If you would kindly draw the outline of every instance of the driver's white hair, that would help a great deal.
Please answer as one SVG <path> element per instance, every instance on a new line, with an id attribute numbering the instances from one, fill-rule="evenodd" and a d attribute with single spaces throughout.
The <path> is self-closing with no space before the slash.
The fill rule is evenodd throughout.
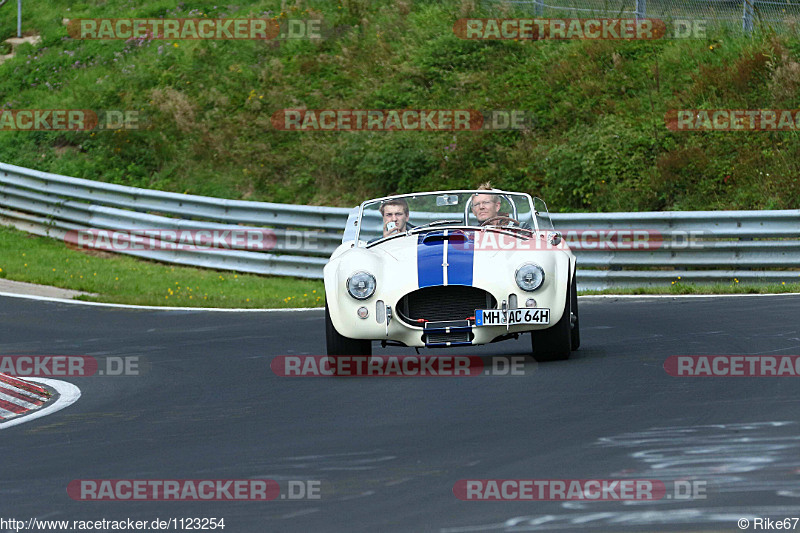
<path id="1" fill-rule="evenodd" d="M 481 184 L 476 190 L 483 191 L 490 191 L 494 190 L 491 184 L 492 183 L 488 181 Z M 485 194 L 491 197 L 493 202 L 501 202 L 500 197 L 496 194 L 491 193 L 487 192 L 485 193 L 477 193 L 473 194 L 473 198 L 479 194 Z"/>

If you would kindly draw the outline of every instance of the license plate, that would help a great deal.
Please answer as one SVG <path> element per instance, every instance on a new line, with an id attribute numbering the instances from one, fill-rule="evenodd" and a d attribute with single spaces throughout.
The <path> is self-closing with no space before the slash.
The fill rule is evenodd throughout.
<path id="1" fill-rule="evenodd" d="M 525 308 L 523 309 L 510 309 L 504 312 L 496 309 L 486 310 L 476 310 L 475 314 L 476 322 L 475 326 L 487 326 L 506 325 L 507 323 L 511 325 L 520 324 L 550 324 L 550 308 Z"/>

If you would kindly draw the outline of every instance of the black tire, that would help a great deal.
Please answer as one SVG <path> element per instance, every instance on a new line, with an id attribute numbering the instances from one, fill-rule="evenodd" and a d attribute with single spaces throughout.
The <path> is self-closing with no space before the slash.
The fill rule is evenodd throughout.
<path id="1" fill-rule="evenodd" d="M 567 360 L 570 355 L 572 339 L 570 317 L 570 309 L 572 300 L 571 295 L 570 284 L 568 284 L 567 292 L 565 300 L 565 304 L 561 319 L 554 325 L 547 329 L 532 332 L 531 336 L 532 348 L 532 355 L 535 360 L 539 362 L 543 362 L 563 360 Z"/>
<path id="2" fill-rule="evenodd" d="M 573 277 L 571 291 L 571 313 L 575 316 L 575 320 L 572 325 L 571 334 L 571 350 L 574 351 L 578 350 L 580 346 L 580 330 L 578 306 L 577 281 L 577 270 Z"/>
<path id="3" fill-rule="evenodd" d="M 327 303 L 326 302 L 325 309 L 326 335 L 327 356 L 349 355 L 353 356 L 371 356 L 372 352 L 372 344 L 371 340 L 352 339 L 342 336 L 335 328 L 332 323 Z"/>

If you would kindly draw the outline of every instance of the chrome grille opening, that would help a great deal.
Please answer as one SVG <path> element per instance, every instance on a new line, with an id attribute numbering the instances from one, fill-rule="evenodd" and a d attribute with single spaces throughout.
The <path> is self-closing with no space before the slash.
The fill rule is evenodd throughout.
<path id="1" fill-rule="evenodd" d="M 415 325 L 422 325 L 422 321 L 434 321 L 463 320 L 473 317 L 476 309 L 496 309 L 497 302 L 489 292 L 479 288 L 457 285 L 451 286 L 438 286 L 421 288 L 406 295 L 399 301 L 398 308 L 401 319 Z"/>

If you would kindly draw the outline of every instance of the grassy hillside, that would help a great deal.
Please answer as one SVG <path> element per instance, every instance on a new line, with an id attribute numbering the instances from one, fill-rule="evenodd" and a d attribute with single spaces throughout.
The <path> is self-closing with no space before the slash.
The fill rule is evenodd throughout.
<path id="1" fill-rule="evenodd" d="M 150 129 L 124 132 L 0 132 L 0 161 L 68 175 L 144 187 L 232 198 L 329 205 L 352 205 L 366 197 L 398 192 L 474 186 L 489 179 L 499 187 L 540 194 L 554 211 L 595 211 L 800 208 L 800 143 L 797 132 L 671 132 L 663 125 L 666 110 L 689 108 L 800 108 L 800 41 L 793 35 L 717 33 L 704 40 L 641 42 L 585 41 L 559 42 L 468 42 L 453 35 L 453 22 L 460 17 L 485 15 L 469 0 L 415 1 L 407 0 L 245 1 L 229 6 L 203 1 L 90 0 L 82 1 L 25 2 L 23 29 L 42 33 L 43 41 L 36 48 L 24 44 L 17 57 L 0 66 L 0 107 L 18 109 L 43 108 L 140 109 L 150 117 Z M 321 41 L 79 41 L 68 38 L 63 18 L 181 17 L 223 17 L 320 18 L 340 31 Z M 280 108 L 368 108 L 525 109 L 537 119 L 532 130 L 510 132 L 286 132 L 273 130 L 269 117 Z M 0 38 L 15 35 L 15 5 L 0 7 Z"/>

